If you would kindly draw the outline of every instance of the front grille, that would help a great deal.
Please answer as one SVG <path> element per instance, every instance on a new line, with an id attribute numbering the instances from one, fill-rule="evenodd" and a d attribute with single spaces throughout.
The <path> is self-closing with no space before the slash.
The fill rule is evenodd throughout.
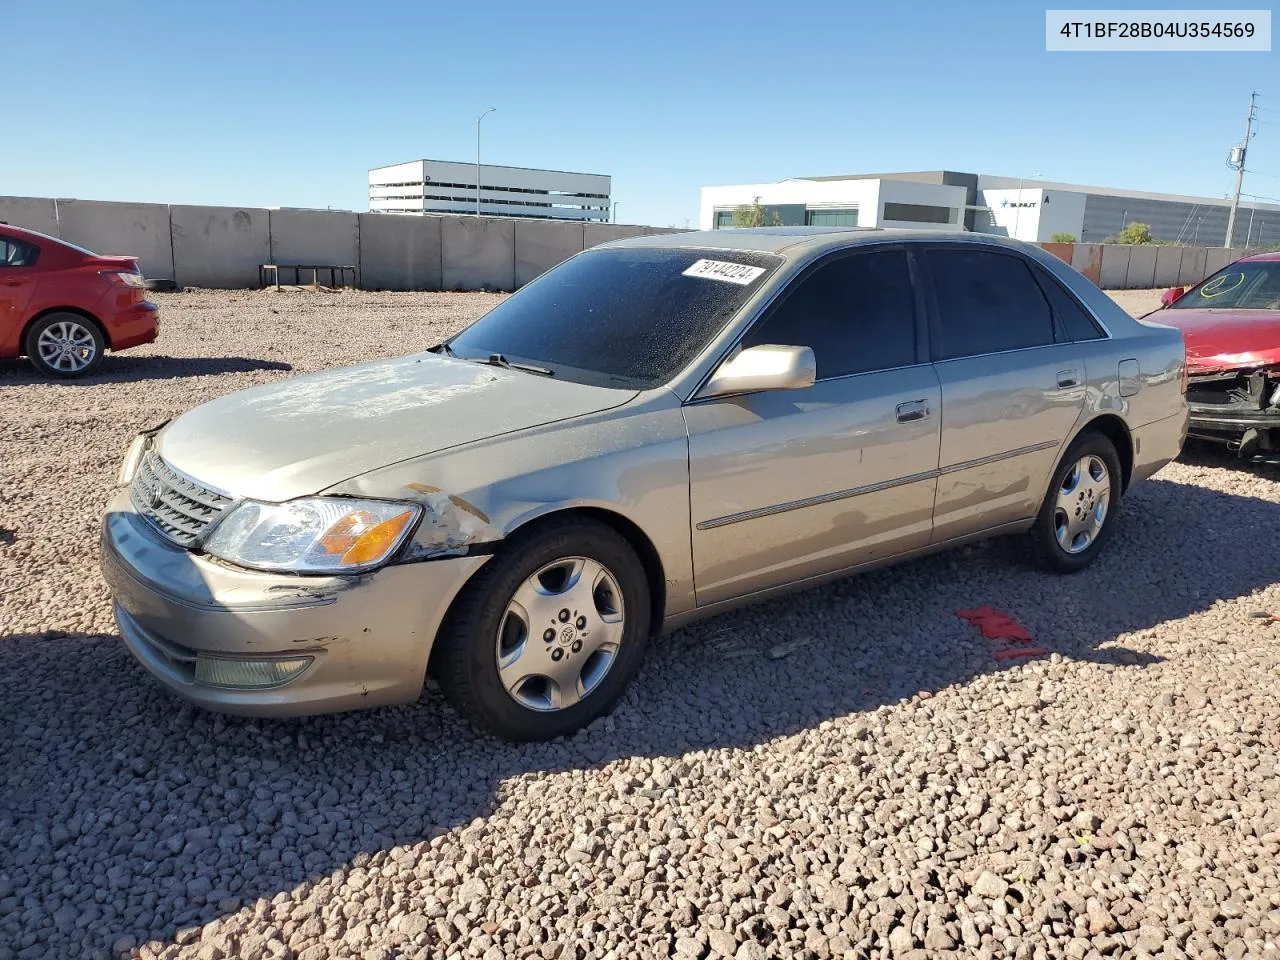
<path id="1" fill-rule="evenodd" d="M 193 545 L 203 532 L 232 502 L 231 498 L 203 487 L 173 470 L 153 450 L 148 450 L 137 468 L 130 490 L 131 499 L 136 509 L 147 518 L 171 541 L 185 547 Z"/>

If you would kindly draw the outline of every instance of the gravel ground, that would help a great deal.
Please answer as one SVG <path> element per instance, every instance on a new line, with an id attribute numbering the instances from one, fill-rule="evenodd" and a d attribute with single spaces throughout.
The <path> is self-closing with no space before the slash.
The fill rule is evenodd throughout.
<path id="1" fill-rule="evenodd" d="M 1280 608 L 1280 468 L 1197 449 L 1125 498 L 1115 538 L 1093 569 L 1065 579 L 1029 570 L 1016 543 L 996 542 L 912 563 L 711 620 L 658 641 L 617 713 L 568 741 L 518 748 L 476 736 L 429 691 L 415 705 L 305 721 L 255 721 L 204 714 L 163 694 L 118 643 L 96 567 L 96 525 L 131 433 L 215 395 L 299 372 L 419 348 L 496 300 L 496 296 L 290 292 L 161 295 L 166 326 L 155 346 L 110 359 L 90 383 L 37 382 L 20 363 L 0 363 L 0 743 L 0 957 L 506 958 L 1003 956 L 1026 957 L 1276 957 L 1280 936 L 1280 627 L 1250 614 Z M 991 645 L 953 611 L 986 603 L 1013 613 L 1051 653 L 1037 660 L 996 661 Z"/>

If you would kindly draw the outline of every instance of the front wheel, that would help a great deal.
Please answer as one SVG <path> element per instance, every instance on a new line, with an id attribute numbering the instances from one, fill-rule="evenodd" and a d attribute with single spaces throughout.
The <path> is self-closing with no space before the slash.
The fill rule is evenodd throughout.
<path id="1" fill-rule="evenodd" d="M 1092 431 L 1085 431 L 1071 444 L 1058 466 L 1030 535 L 1037 560 L 1044 567 L 1055 572 L 1070 573 L 1082 570 L 1093 561 L 1113 528 L 1122 490 L 1122 468 L 1114 446 L 1107 437 Z"/>
<path id="2" fill-rule="evenodd" d="M 586 517 L 548 522 L 511 540 L 464 590 L 449 615 L 438 640 L 434 671 L 445 695 L 460 712 L 477 725 L 509 740 L 544 740 L 571 733 L 611 710 L 637 671 L 649 632 L 650 594 L 644 567 L 626 540 L 608 526 Z"/>

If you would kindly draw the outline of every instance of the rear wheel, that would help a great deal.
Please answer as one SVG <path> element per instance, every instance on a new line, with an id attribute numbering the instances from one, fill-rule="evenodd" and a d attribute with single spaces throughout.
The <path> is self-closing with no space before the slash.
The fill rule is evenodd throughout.
<path id="1" fill-rule="evenodd" d="M 1086 430 L 1071 444 L 1058 466 L 1030 536 L 1038 562 L 1047 569 L 1067 573 L 1079 571 L 1092 563 L 1113 528 L 1121 494 L 1122 468 L 1114 446 L 1104 435 Z"/>
<path id="2" fill-rule="evenodd" d="M 72 378 L 86 375 L 94 370 L 102 361 L 106 347 L 104 339 L 96 324 L 81 315 L 69 313 L 54 313 L 40 319 L 27 331 L 24 346 L 27 357 L 38 370 L 47 375 L 62 378 Z"/>
<path id="3" fill-rule="evenodd" d="M 608 526 L 586 517 L 549 523 L 512 539 L 466 588 L 451 611 L 438 641 L 434 670 L 444 694 L 459 711 L 477 725 L 510 740 L 544 740 L 571 733 L 611 710 L 638 669 L 649 630 L 649 589 L 644 567 L 626 540 Z"/>

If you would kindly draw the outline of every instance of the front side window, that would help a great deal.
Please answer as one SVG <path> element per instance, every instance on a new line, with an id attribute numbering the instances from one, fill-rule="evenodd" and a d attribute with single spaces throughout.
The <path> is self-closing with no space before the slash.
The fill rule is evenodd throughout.
<path id="1" fill-rule="evenodd" d="M 933 248 L 928 253 L 936 301 L 938 331 L 933 350 L 936 359 L 949 359 L 1054 344 L 1053 322 L 1048 302 L 1026 264 L 1016 256 L 983 250 Z"/>
<path id="2" fill-rule="evenodd" d="M 910 365 L 916 362 L 916 341 L 914 299 L 906 253 L 900 249 L 843 256 L 798 279 L 779 307 L 746 337 L 743 347 L 770 344 L 811 347 L 815 355 L 818 380 Z"/>
<path id="3" fill-rule="evenodd" d="M 557 377 L 602 385 L 646 389 L 665 384 L 690 363 L 762 286 L 783 259 L 759 252 L 637 247 L 587 251 L 541 275 L 447 342 L 450 349 L 462 358 L 483 359 L 497 353 L 508 360 L 545 367 Z"/>
<path id="4" fill-rule="evenodd" d="M 1172 304 L 1172 309 L 1247 309 L 1270 310 L 1280 309 L 1280 261 L 1258 261 L 1249 263 L 1236 263 L 1228 266 L 1190 290 Z"/>
<path id="5" fill-rule="evenodd" d="M 32 244 L 12 237 L 0 236 L 0 268 L 11 267 L 27 267 L 34 266 L 39 254 L 39 248 Z"/>

